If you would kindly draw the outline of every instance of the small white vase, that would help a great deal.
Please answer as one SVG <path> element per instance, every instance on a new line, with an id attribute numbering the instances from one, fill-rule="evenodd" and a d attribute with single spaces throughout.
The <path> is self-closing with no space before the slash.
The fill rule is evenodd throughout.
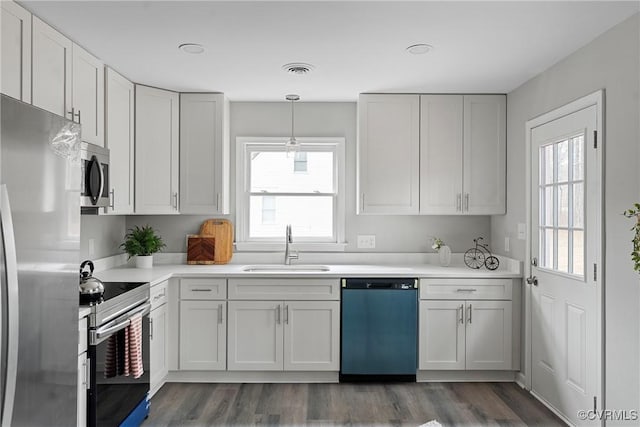
<path id="1" fill-rule="evenodd" d="M 141 256 L 137 255 L 135 259 L 135 264 L 136 268 L 152 268 L 153 264 L 153 255 L 145 256 Z"/>
<path id="2" fill-rule="evenodd" d="M 450 265 L 451 259 L 451 250 L 449 246 L 445 245 L 438 250 L 440 264 L 441 266 L 446 267 Z"/>

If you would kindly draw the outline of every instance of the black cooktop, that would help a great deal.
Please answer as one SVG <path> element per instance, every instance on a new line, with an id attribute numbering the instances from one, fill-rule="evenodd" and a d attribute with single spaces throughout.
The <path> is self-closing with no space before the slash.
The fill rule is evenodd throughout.
<path id="1" fill-rule="evenodd" d="M 103 282 L 104 290 L 102 297 L 95 301 L 91 302 L 86 302 L 81 299 L 80 304 L 82 306 L 89 306 L 99 304 L 114 298 L 120 295 L 144 285 L 148 285 L 148 282 Z"/>

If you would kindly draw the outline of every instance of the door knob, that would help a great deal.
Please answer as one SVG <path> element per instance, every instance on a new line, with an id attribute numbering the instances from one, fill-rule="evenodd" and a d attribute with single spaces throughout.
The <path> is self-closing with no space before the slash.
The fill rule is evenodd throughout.
<path id="1" fill-rule="evenodd" d="M 538 280 L 536 276 L 531 276 L 526 279 L 526 283 L 531 285 L 538 286 Z"/>

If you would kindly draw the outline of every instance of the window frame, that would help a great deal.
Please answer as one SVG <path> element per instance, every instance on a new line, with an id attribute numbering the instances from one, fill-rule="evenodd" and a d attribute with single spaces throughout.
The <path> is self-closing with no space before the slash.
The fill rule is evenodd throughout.
<path id="1" fill-rule="evenodd" d="M 282 137 L 236 137 L 236 251 L 281 251 L 284 247 L 284 231 L 282 236 L 274 239 L 270 238 L 259 238 L 249 239 L 249 227 L 250 169 L 251 152 L 261 149 L 265 151 L 286 151 L 284 145 L 288 138 Z M 334 155 L 334 183 L 333 237 L 326 239 L 297 241 L 294 233 L 292 248 L 301 251 L 319 251 L 323 252 L 344 251 L 346 247 L 345 236 L 345 219 L 346 215 L 345 198 L 345 137 L 298 137 L 297 140 L 302 148 L 308 151 L 332 151 Z"/>

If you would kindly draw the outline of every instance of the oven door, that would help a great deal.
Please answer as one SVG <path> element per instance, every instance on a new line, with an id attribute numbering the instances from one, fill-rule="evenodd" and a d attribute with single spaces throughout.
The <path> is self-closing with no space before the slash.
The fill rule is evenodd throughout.
<path id="1" fill-rule="evenodd" d="M 135 426 L 140 423 L 130 422 L 132 418 L 143 419 L 148 413 L 148 394 L 150 387 L 149 360 L 149 321 L 150 303 L 138 307 L 110 322 L 89 331 L 89 355 L 91 370 L 90 388 L 88 392 L 88 426 L 118 426 L 126 421 Z M 113 363 L 114 359 L 108 360 L 110 356 L 108 349 L 110 340 L 118 340 L 118 334 L 123 334 L 125 329 L 130 323 L 130 317 L 137 313 L 142 313 L 142 356 L 144 373 L 137 379 L 132 376 L 117 375 L 107 378 L 108 364 Z M 119 357 L 116 353 L 113 357 Z"/>

